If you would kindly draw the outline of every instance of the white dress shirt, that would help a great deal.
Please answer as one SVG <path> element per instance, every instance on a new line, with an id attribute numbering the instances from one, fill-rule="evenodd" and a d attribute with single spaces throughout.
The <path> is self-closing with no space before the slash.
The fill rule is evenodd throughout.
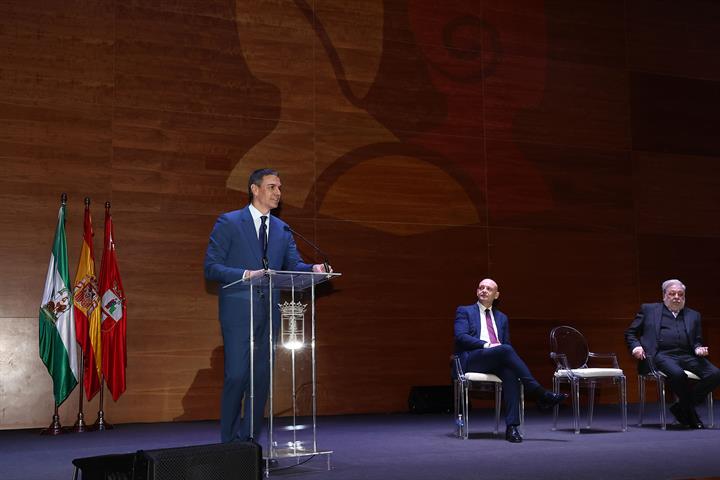
<path id="1" fill-rule="evenodd" d="M 259 233 L 261 224 L 262 223 L 261 218 L 263 215 L 260 211 L 251 204 L 250 203 L 249 210 L 251 215 L 253 219 L 256 233 L 256 237 L 260 238 L 259 237 Z M 268 212 L 265 216 L 267 217 L 266 224 L 266 232 L 269 237 L 270 219 L 270 213 Z"/>

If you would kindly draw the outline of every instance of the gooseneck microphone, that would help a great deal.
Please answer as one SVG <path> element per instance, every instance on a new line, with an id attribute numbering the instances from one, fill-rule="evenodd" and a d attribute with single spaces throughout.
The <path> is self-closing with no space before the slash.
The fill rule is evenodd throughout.
<path id="1" fill-rule="evenodd" d="M 320 254 L 323 259 L 323 264 L 325 269 L 325 273 L 331 273 L 328 258 L 326 254 L 318 247 L 312 242 L 296 231 L 287 225 L 284 226 L 285 231 L 291 232 L 293 234 L 297 236 L 301 239 L 307 244 L 311 246 L 316 252 Z"/>

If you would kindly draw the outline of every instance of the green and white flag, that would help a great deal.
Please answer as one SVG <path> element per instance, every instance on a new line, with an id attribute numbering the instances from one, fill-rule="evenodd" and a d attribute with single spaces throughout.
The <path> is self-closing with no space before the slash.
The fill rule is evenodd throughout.
<path id="1" fill-rule="evenodd" d="M 65 204 L 59 209 L 58 220 L 39 315 L 39 354 L 53 380 L 53 389 L 56 406 L 62 404 L 76 385 L 78 376 L 77 347 L 73 314 L 71 285 L 69 277 L 67 247 L 65 228 Z"/>

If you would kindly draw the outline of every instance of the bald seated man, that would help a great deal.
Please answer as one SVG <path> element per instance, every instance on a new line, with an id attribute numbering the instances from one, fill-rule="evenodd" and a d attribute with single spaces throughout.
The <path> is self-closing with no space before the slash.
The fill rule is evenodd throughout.
<path id="1" fill-rule="evenodd" d="M 528 395 L 537 399 L 538 406 L 543 410 L 549 410 L 566 399 L 569 395 L 562 393 L 554 393 L 543 388 L 534 378 L 526 365 L 510 344 L 508 317 L 492 306 L 500 295 L 497 283 L 487 277 L 479 283 L 476 294 L 479 301 L 471 305 L 457 307 L 454 326 L 455 350 L 464 372 L 473 372 L 493 374 L 499 377 L 503 382 L 503 402 L 506 415 L 506 440 L 512 443 L 522 443 L 522 437 L 518 429 L 520 422 L 520 392 L 519 379 Z"/>

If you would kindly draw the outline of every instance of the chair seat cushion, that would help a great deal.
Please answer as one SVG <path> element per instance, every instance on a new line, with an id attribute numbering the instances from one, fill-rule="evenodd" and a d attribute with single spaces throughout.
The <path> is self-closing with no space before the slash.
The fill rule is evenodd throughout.
<path id="1" fill-rule="evenodd" d="M 502 380 L 494 374 L 473 372 L 466 372 L 464 377 L 468 380 L 472 382 L 481 382 L 479 381 L 489 382 L 502 383 Z"/>
<path id="2" fill-rule="evenodd" d="M 616 377 L 624 375 L 622 369 L 610 368 L 581 368 L 569 370 L 575 376 L 583 378 L 606 377 Z M 569 377 L 569 371 L 565 369 L 562 369 L 555 372 L 555 377 Z"/>
<path id="3" fill-rule="evenodd" d="M 684 370 L 685 373 L 689 379 L 698 381 L 701 379 L 697 375 L 690 371 L 686 370 Z M 667 377 L 667 375 L 663 372 L 659 372 L 663 377 Z"/>

